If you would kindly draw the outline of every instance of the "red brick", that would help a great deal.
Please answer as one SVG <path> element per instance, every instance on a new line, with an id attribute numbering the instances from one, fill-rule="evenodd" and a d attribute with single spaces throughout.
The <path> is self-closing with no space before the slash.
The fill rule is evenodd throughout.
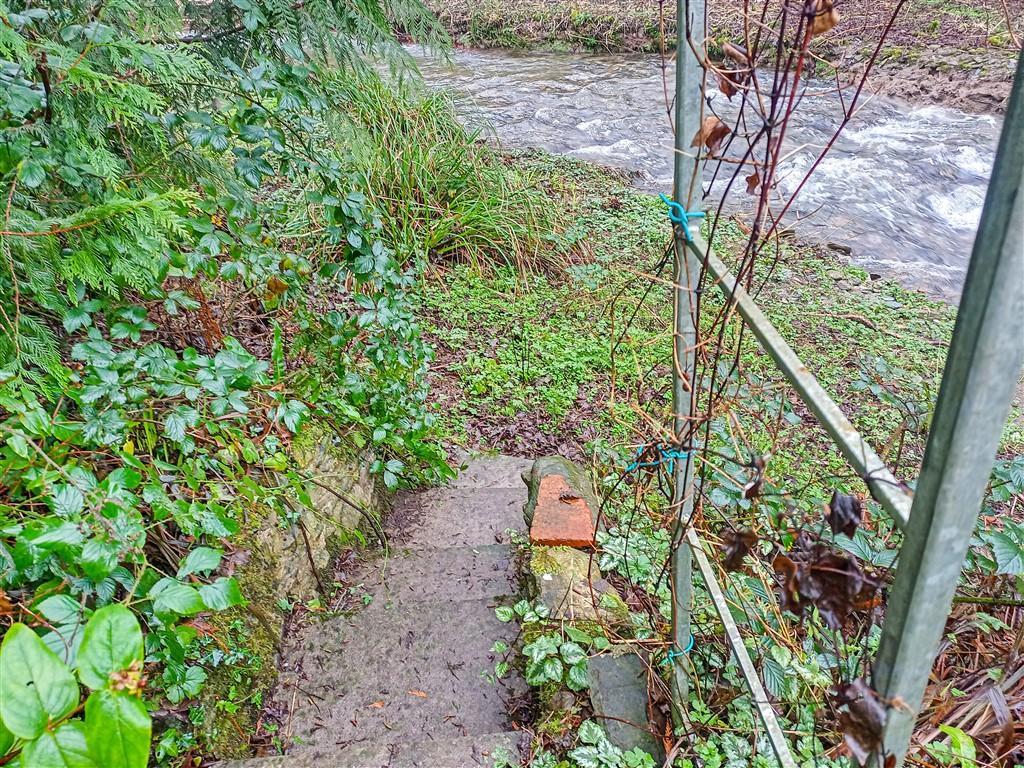
<path id="1" fill-rule="evenodd" d="M 595 531 L 594 516 L 585 499 L 570 487 L 563 476 L 556 474 L 544 476 L 540 481 L 536 506 L 530 531 L 530 538 L 533 543 L 549 546 L 592 547 L 595 542 Z"/>

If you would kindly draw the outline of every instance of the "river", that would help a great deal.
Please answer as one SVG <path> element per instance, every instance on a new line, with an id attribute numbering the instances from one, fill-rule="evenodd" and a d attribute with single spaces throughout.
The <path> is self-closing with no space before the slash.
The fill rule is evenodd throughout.
<path id="1" fill-rule="evenodd" d="M 912 106 L 880 97 L 867 98 L 801 193 L 793 210 L 795 231 L 802 238 L 838 244 L 851 250 L 854 263 L 940 297 L 952 298 L 960 291 L 979 219 L 1002 119 L 931 106 Z M 666 113 L 663 71 L 658 56 L 594 55 L 527 52 L 456 50 L 447 63 L 413 51 L 427 84 L 453 90 L 466 121 L 490 126 L 506 146 L 533 147 L 637 172 L 637 186 L 651 192 L 671 190 L 672 136 Z M 842 119 L 842 106 L 833 88 L 808 88 L 821 94 L 804 98 L 793 117 L 783 150 L 790 156 L 780 168 L 777 194 L 787 198 Z M 716 91 L 712 97 L 714 108 L 728 123 L 737 108 Z M 750 204 L 743 188 L 730 194 L 730 208 Z"/>

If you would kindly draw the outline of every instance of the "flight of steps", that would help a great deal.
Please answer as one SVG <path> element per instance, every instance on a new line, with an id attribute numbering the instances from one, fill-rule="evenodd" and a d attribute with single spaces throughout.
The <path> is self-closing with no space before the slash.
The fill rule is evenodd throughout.
<path id="1" fill-rule="evenodd" d="M 285 755 L 221 763 L 221 768 L 462 768 L 492 765 L 505 754 L 516 764 L 520 734 L 510 729 L 507 700 L 524 692 L 526 686 L 515 674 L 496 684 L 481 677 L 493 672 L 495 660 L 490 649 L 496 640 L 513 641 L 517 626 L 498 622 L 493 611 L 496 605 L 509 604 L 516 592 L 514 554 L 505 531 L 524 529 L 522 509 L 527 494 L 520 473 L 531 466 L 528 460 L 502 456 L 476 458 L 446 487 L 399 495 L 387 523 L 392 552 L 390 558 L 369 564 L 362 583 L 373 599 L 355 614 L 314 622 L 283 642 L 276 704 L 289 714 L 283 732 L 293 745 Z"/>

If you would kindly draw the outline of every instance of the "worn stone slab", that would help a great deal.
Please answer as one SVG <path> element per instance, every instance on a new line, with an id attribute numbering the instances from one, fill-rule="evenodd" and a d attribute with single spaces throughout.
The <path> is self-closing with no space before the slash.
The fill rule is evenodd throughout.
<path id="1" fill-rule="evenodd" d="M 585 552 L 567 547 L 539 547 L 534 547 L 530 560 L 530 577 L 536 598 L 550 609 L 553 617 L 559 619 L 598 621 L 607 625 L 628 618 L 628 609 L 613 586 L 602 578 L 595 559 Z"/>
<path id="2" fill-rule="evenodd" d="M 590 694 L 595 720 L 603 726 L 611 742 L 625 750 L 639 748 L 654 756 L 657 762 L 664 759 L 664 751 L 659 740 L 652 734 L 648 709 L 648 669 L 643 660 L 633 652 L 620 655 L 603 655 L 588 659 L 588 674 L 590 686 Z"/>
<path id="3" fill-rule="evenodd" d="M 469 488 L 516 489 L 522 493 L 523 489 L 522 474 L 529 471 L 533 462 L 529 459 L 504 455 L 490 456 L 470 456 L 466 454 L 459 454 L 454 459 L 464 465 L 455 478 L 448 482 L 448 488 Z"/>
<path id="4" fill-rule="evenodd" d="M 496 457 L 481 464 L 472 459 L 466 471 L 473 484 L 400 494 L 385 524 L 391 545 L 390 557 L 372 562 L 349 576 L 367 592 L 367 604 L 355 612 L 312 621 L 285 636 L 279 655 L 280 674 L 273 707 L 284 714 L 280 736 L 290 748 L 285 757 L 232 764 L 249 768 L 357 767 L 438 768 L 489 765 L 494 745 L 509 741 L 508 699 L 525 695 L 527 686 L 516 672 L 497 684 L 481 677 L 492 674 L 497 660 L 490 650 L 497 639 L 512 644 L 518 627 L 496 620 L 495 606 L 512 604 L 516 590 L 512 547 L 502 542 L 507 528 L 524 531 L 521 512 L 525 491 L 514 474 L 524 463 Z M 499 473 L 496 488 L 485 485 L 489 472 Z"/>
<path id="5" fill-rule="evenodd" d="M 394 552 L 386 564 L 363 581 L 363 587 L 370 591 L 374 602 L 415 604 L 427 599 L 440 602 L 473 599 L 488 599 L 497 602 L 516 593 L 517 587 L 512 547 L 508 545 L 492 544 L 478 547 L 462 547 L 443 549 L 426 549 Z"/>
<path id="6" fill-rule="evenodd" d="M 388 536 L 394 545 L 411 549 L 474 546 L 508 542 L 507 529 L 523 530 L 521 511 L 525 492 L 520 488 L 477 489 L 473 488 L 441 488 L 410 494 L 404 494 L 397 498 L 387 521 Z"/>
<path id="7" fill-rule="evenodd" d="M 412 741 L 393 750 L 389 746 L 375 745 L 362 745 L 346 748 L 313 748 L 302 753 L 217 763 L 214 768 L 471 768 L 478 766 L 490 768 L 503 759 L 513 765 L 518 764 L 522 736 L 520 732 L 510 731 L 449 739 L 430 738 L 429 734 L 418 740 Z"/>
<path id="8" fill-rule="evenodd" d="M 353 616 L 328 620 L 283 651 L 277 700 L 290 708 L 289 734 L 296 744 L 291 751 L 298 754 L 313 746 L 347 746 L 359 744 L 403 745 L 426 732 L 443 739 L 508 730 L 507 699 L 526 689 L 517 677 L 496 685 L 481 679 L 481 674 L 493 671 L 495 660 L 489 649 L 497 639 L 512 643 L 517 628 L 497 620 L 494 613 L 495 599 L 429 600 L 432 585 L 423 584 L 424 599 L 418 603 L 377 601 Z"/>
<path id="9" fill-rule="evenodd" d="M 535 544 L 549 546 L 566 546 L 584 548 L 593 547 L 595 543 L 595 514 L 583 496 L 567 482 L 561 474 L 551 474 L 540 479 L 530 532 L 530 541 Z"/>

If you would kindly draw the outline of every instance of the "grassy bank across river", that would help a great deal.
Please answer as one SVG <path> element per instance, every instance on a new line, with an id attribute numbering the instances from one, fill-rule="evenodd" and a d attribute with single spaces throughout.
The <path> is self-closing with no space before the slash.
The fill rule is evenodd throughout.
<path id="1" fill-rule="evenodd" d="M 972 112 L 1002 113 L 1009 93 L 1016 53 L 1024 30 L 1024 1 L 1016 0 L 972 0 L 954 3 L 941 0 L 910 0 L 903 3 L 881 51 L 869 84 L 872 91 L 918 103 L 936 103 Z M 628 3 L 619 0 L 497 0 L 431 0 L 432 8 L 458 44 L 471 47 L 537 48 L 614 53 L 671 50 L 675 37 L 675 4 L 646 0 Z M 838 26 L 814 40 L 817 73 L 829 78 L 836 70 L 850 79 L 871 53 L 881 31 L 898 4 L 895 0 L 849 0 L 835 4 L 841 16 Z M 742 42 L 744 3 L 731 0 L 709 4 L 710 51 L 715 54 L 725 42 Z"/>

